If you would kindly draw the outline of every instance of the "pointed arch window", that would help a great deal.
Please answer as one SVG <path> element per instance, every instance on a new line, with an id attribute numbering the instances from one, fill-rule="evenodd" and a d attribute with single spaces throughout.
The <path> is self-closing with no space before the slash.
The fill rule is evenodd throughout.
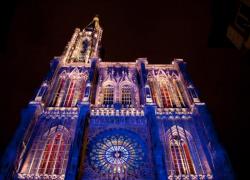
<path id="1" fill-rule="evenodd" d="M 150 79 L 149 82 L 149 84 L 152 96 L 153 100 L 153 102 L 155 102 L 159 107 L 160 105 L 158 104 L 160 104 L 158 100 L 157 92 L 156 83 L 153 79 Z"/>
<path id="2" fill-rule="evenodd" d="M 114 87 L 111 85 L 106 85 L 108 86 L 104 87 L 103 92 L 103 104 L 106 105 L 112 105 L 114 102 Z"/>
<path id="3" fill-rule="evenodd" d="M 189 149 L 186 142 L 185 142 L 177 136 L 176 136 L 172 138 L 171 143 L 171 153 L 173 161 L 174 166 L 174 170 L 176 175 L 183 174 L 187 175 L 188 174 L 195 174 L 194 166 L 192 160 Z"/>
<path id="4" fill-rule="evenodd" d="M 160 77 L 158 78 L 149 80 L 149 85 L 151 89 L 152 95 L 154 102 L 159 106 L 157 107 L 166 108 L 183 108 L 187 107 L 187 103 L 185 97 L 185 93 L 184 88 L 181 81 L 178 78 L 174 77 Z"/>
<path id="5" fill-rule="evenodd" d="M 173 82 L 175 89 L 177 97 L 177 100 L 180 107 L 186 107 L 186 104 L 184 98 L 184 93 L 182 85 L 180 81 L 175 79 L 174 78 Z"/>
<path id="6" fill-rule="evenodd" d="M 121 102 L 123 106 L 128 106 L 132 104 L 132 90 L 130 86 L 128 85 L 124 85 L 123 87 L 122 85 L 121 92 Z"/>
<path id="7" fill-rule="evenodd" d="M 45 146 L 44 150 L 39 167 L 38 172 L 40 174 L 58 175 L 62 173 L 64 163 L 67 163 L 65 159 L 65 154 L 68 154 L 68 150 L 66 146 L 67 143 L 63 134 L 64 133 L 58 132 L 51 138 L 49 138 Z"/>
<path id="8" fill-rule="evenodd" d="M 59 105 L 61 101 L 63 88 L 65 84 L 66 81 L 64 77 L 59 77 L 57 84 L 56 88 L 55 86 L 55 91 L 54 96 L 50 104 L 50 106 L 59 106 Z"/>
<path id="9" fill-rule="evenodd" d="M 58 81 L 56 83 L 54 93 L 52 93 L 52 99 L 49 105 L 49 106 L 56 107 L 73 107 L 77 105 L 78 100 L 82 100 L 83 95 L 85 90 L 86 84 L 87 75 L 84 73 L 82 74 L 78 73 L 80 74 L 75 74 L 71 76 L 68 74 L 63 74 L 65 75 L 59 77 Z"/>
<path id="10" fill-rule="evenodd" d="M 71 77 L 68 81 L 68 85 L 66 89 L 66 90 L 65 94 L 66 93 L 63 101 L 62 106 L 69 107 L 73 106 L 72 105 L 72 102 L 75 92 L 77 80 L 75 79 L 71 79 Z"/>
<path id="11" fill-rule="evenodd" d="M 66 129 L 61 126 L 51 128 L 50 133 L 48 132 L 43 135 L 43 137 L 37 137 L 34 141 L 26 159 L 21 170 L 20 174 L 27 175 L 34 175 L 38 176 L 49 175 L 55 175 L 58 177 L 65 175 L 68 160 L 70 144 L 70 137 Z"/>
<path id="12" fill-rule="evenodd" d="M 169 134 L 170 150 L 170 154 L 172 161 L 171 160 L 172 168 L 172 173 L 174 172 L 175 175 L 194 175 L 196 174 L 194 165 L 191 153 L 189 147 L 188 140 L 187 136 L 186 138 L 184 137 L 186 132 L 181 128 L 177 127 L 173 128 L 171 128 Z"/>
<path id="13" fill-rule="evenodd" d="M 160 81 L 160 93 L 163 107 L 168 108 L 173 107 L 173 105 L 170 95 L 170 90 L 167 83 L 165 82 L 167 81 Z"/>

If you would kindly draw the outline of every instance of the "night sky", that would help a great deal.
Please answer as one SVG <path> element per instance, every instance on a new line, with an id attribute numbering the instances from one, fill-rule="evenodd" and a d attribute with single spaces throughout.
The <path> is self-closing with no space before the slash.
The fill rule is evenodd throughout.
<path id="1" fill-rule="evenodd" d="M 147 57 L 149 63 L 169 63 L 175 58 L 183 58 L 188 64 L 188 71 L 196 87 L 199 91 L 201 100 L 205 102 L 212 115 L 215 128 L 221 143 L 226 150 L 238 179 L 242 179 L 247 172 L 244 163 L 246 149 L 244 143 L 248 142 L 247 136 L 248 122 L 247 116 L 249 104 L 245 103 L 249 97 L 249 93 L 247 73 L 249 69 L 248 54 L 237 50 L 225 39 L 226 28 L 235 13 L 237 1 L 231 0 L 197 0 L 189 1 L 179 0 L 158 2 L 154 1 L 128 1 L 121 2 L 116 0 L 90 1 L 72 1 L 72 3 L 65 1 L 39 0 L 19 0 L 0 5 L 1 15 L 0 54 L 1 66 L 1 98 L 0 155 L 1 155 L 16 129 L 19 121 L 21 109 L 26 107 L 49 70 L 49 62 L 55 56 L 60 56 L 71 37 L 76 27 L 82 28 L 88 24 L 97 13 L 100 18 L 100 23 L 104 30 L 102 42 L 104 48 L 103 61 L 133 61 L 140 57 Z"/>

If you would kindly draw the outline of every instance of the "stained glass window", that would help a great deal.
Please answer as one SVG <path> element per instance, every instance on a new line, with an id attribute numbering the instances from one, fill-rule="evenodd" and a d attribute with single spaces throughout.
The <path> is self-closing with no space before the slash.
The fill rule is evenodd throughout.
<path id="1" fill-rule="evenodd" d="M 184 159 L 181 152 L 180 147 L 179 145 L 171 144 L 171 154 L 172 152 L 174 167 L 176 176 L 177 175 L 182 174 L 186 174 L 186 172 L 184 170 Z"/>
<path id="2" fill-rule="evenodd" d="M 151 90 L 153 99 L 157 106 L 163 108 L 171 108 L 182 107 L 186 107 L 185 97 L 185 93 L 183 87 L 181 83 L 178 79 L 172 78 L 161 77 L 157 80 L 158 79 L 151 79 L 150 78 L 149 83 Z"/>
<path id="3" fill-rule="evenodd" d="M 170 143 L 170 149 L 173 166 L 174 174 L 177 175 L 183 174 L 181 175 L 195 174 L 195 171 L 193 162 L 192 157 L 190 152 L 189 147 L 187 143 L 188 139 L 186 137 L 186 141 L 179 135 L 174 135 L 174 133 L 171 134 Z M 178 131 L 180 131 L 179 129 Z"/>
<path id="4" fill-rule="evenodd" d="M 186 106 L 184 100 L 184 94 L 182 86 L 179 80 L 175 80 L 173 81 L 175 88 L 178 100 L 180 102 L 179 105 L 181 107 L 185 107 Z"/>
<path id="5" fill-rule="evenodd" d="M 162 81 L 160 83 L 160 92 L 163 105 L 163 107 L 167 107 L 166 108 L 174 106 L 172 104 L 172 103 L 169 90 L 167 87 L 167 83 Z"/>
<path id="6" fill-rule="evenodd" d="M 80 76 L 82 77 L 76 77 L 72 78 L 67 75 L 66 77 L 60 77 L 57 83 L 56 84 L 54 96 L 51 102 L 50 101 L 50 106 L 63 107 L 71 107 L 76 106 L 77 102 L 82 99 L 85 88 L 86 82 L 86 77 Z"/>
<path id="7" fill-rule="evenodd" d="M 132 99 L 131 88 L 129 85 L 124 85 L 121 90 L 121 94 L 122 92 L 121 96 L 122 100 L 121 98 L 122 102 L 122 105 L 126 105 L 124 106 L 129 105 L 133 104 L 132 103 Z"/>
<path id="8" fill-rule="evenodd" d="M 71 107 L 72 102 L 75 91 L 76 81 L 77 80 L 74 79 L 70 80 L 66 93 L 66 97 L 64 99 L 63 106 L 67 107 Z"/>
<path id="9" fill-rule="evenodd" d="M 104 93 L 103 104 L 108 105 L 112 105 L 114 100 L 114 90 L 113 86 L 109 85 L 108 85 L 103 89 Z"/>
<path id="10" fill-rule="evenodd" d="M 56 89 L 54 95 L 54 97 L 50 105 L 51 106 L 59 106 L 60 102 L 60 95 L 64 85 L 65 81 L 65 79 L 61 77 L 60 77 L 57 83 Z"/>
<path id="11" fill-rule="evenodd" d="M 149 84 L 152 96 L 153 100 L 158 106 L 159 108 L 160 106 L 160 105 L 157 94 L 156 81 L 155 83 L 153 79 L 150 79 L 149 82 Z"/>
<path id="12" fill-rule="evenodd" d="M 66 170 L 68 159 L 70 144 L 68 135 L 67 135 L 60 131 L 55 132 L 57 130 L 53 129 L 51 134 L 47 134 L 43 137 L 40 137 L 39 140 L 34 141 L 34 142 L 30 150 L 20 173 L 22 174 L 39 175 L 58 175 L 58 177 L 64 176 Z M 57 127 L 60 128 L 62 127 Z"/>
<path id="13" fill-rule="evenodd" d="M 185 154 L 186 159 L 187 161 L 187 165 L 189 168 L 190 174 L 195 174 L 194 165 L 193 164 L 191 155 L 188 147 L 186 143 L 184 143 L 183 146 Z"/>
<path id="14" fill-rule="evenodd" d="M 57 133 L 53 138 L 49 139 L 45 147 L 41 161 L 38 172 L 40 174 L 56 174 L 56 175 L 60 174 L 63 166 L 65 152 L 66 148 L 66 144 L 61 133 Z"/>
<path id="15" fill-rule="evenodd" d="M 112 130 L 108 131 L 105 131 L 96 136 L 90 143 L 88 147 L 89 161 L 92 167 L 99 172 L 108 176 L 113 177 L 122 178 L 127 177 L 131 174 L 135 174 L 135 171 L 139 170 L 145 160 L 146 151 L 144 142 L 136 135 L 129 131 L 125 130 Z"/>

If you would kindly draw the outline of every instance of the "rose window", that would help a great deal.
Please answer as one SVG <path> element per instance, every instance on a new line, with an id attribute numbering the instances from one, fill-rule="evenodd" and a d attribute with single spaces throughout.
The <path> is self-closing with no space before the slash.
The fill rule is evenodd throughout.
<path id="1" fill-rule="evenodd" d="M 116 174 L 132 174 L 134 171 L 139 169 L 142 164 L 145 160 L 145 145 L 138 135 L 129 131 L 125 130 L 121 130 L 111 130 L 103 132 L 97 135 L 90 143 L 88 147 L 89 159 L 90 164 L 94 169 L 103 173 Z"/>

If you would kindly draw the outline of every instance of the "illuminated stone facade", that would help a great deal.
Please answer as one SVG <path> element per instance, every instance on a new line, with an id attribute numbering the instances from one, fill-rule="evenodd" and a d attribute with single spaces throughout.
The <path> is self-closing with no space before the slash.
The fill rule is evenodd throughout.
<path id="1" fill-rule="evenodd" d="M 233 179 L 227 159 L 214 134 L 210 118 L 204 103 L 199 100 L 196 91 L 185 70 L 185 62 L 181 59 L 176 59 L 170 64 L 149 64 L 145 58 L 140 58 L 133 62 L 110 62 L 102 61 L 99 54 L 102 33 L 102 29 L 99 24 L 99 20 L 96 16 L 84 30 L 76 29 L 62 56 L 54 58 L 51 63 L 51 71 L 33 99 L 23 113 L 21 122 L 14 139 L 9 146 L 3 159 L 0 178 L 13 179 L 73 179 L 96 180 L 133 180 L 172 179 Z"/>

